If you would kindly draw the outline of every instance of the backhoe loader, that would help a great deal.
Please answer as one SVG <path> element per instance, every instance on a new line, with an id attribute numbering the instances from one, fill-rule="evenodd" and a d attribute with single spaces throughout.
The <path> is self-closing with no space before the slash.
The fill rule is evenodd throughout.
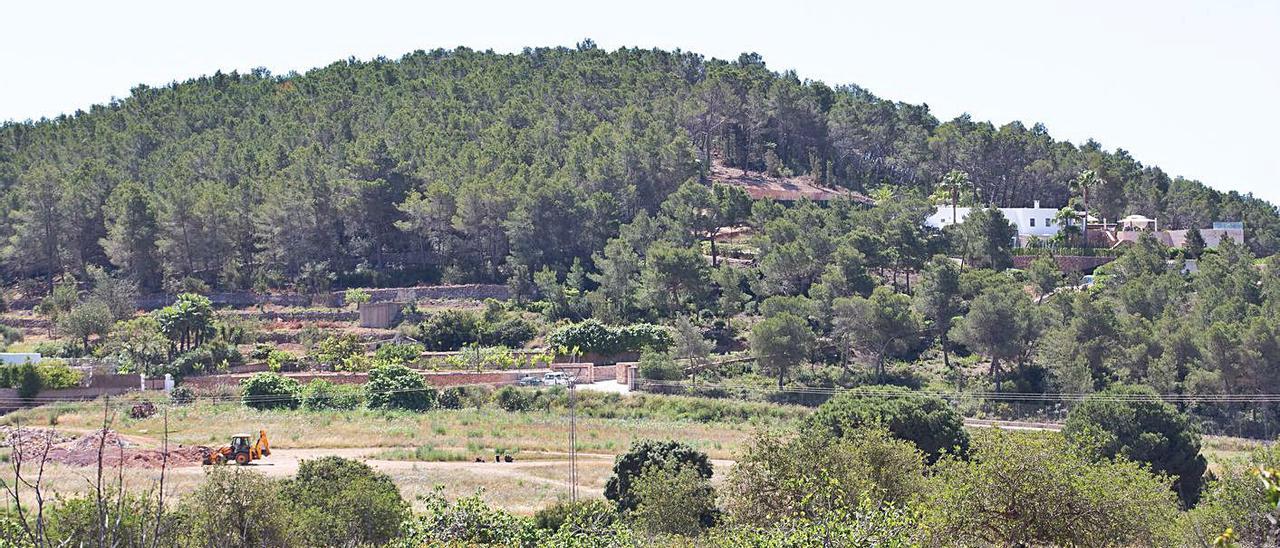
<path id="1" fill-rule="evenodd" d="M 204 464 L 209 465 L 219 465 L 233 461 L 240 465 L 246 465 L 253 461 L 270 455 L 270 449 L 268 439 L 265 430 L 260 430 L 259 436 L 256 442 L 251 445 L 249 441 L 250 434 L 237 434 L 232 436 L 230 445 L 219 448 L 211 449 L 209 453 L 205 455 Z"/>

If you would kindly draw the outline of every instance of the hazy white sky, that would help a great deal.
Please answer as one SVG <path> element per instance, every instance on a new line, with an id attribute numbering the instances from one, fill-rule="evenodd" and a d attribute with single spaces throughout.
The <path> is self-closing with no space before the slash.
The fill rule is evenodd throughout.
<path id="1" fill-rule="evenodd" d="M 1249 192 L 1280 203 L 1280 1 L 1098 0 L 713 2 L 652 0 L 625 2 L 363 2 L 240 0 L 213 2 L 65 2 L 45 0 L 7 3 L 0 11 L 6 23 L 0 35 L 0 120 L 22 120 L 52 116 L 127 95 L 137 83 L 158 85 L 220 70 L 266 67 L 275 73 L 305 70 L 345 58 L 398 57 L 411 50 L 459 46 L 508 52 L 527 46 L 572 45 L 588 36 L 607 49 L 623 46 L 679 48 L 725 59 L 754 50 L 775 70 L 795 69 L 801 76 L 833 84 L 856 83 L 883 97 L 928 105 L 943 121 L 965 112 L 999 124 L 1014 120 L 1045 123 L 1054 136 L 1078 142 L 1094 137 L 1109 149 L 1124 148 L 1141 161 L 1222 189 Z"/>

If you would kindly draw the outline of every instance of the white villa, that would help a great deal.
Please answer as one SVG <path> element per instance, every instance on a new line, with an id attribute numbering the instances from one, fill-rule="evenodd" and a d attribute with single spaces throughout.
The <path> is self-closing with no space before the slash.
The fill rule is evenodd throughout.
<path id="1" fill-rule="evenodd" d="M 1050 238 L 1058 234 L 1060 228 L 1054 219 L 1060 209 L 1040 207 L 1040 201 L 1035 201 L 1032 208 L 998 208 L 1017 228 L 1020 241 L 1032 236 L 1040 238 Z M 952 224 L 953 212 L 951 204 L 937 205 L 935 212 L 924 220 L 927 226 L 941 229 Z M 967 207 L 955 207 L 955 223 L 962 223 L 973 208 Z"/>

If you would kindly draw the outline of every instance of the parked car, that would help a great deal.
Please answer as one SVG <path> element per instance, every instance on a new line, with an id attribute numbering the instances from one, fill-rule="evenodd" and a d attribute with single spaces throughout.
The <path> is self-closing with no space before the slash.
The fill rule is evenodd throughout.
<path id="1" fill-rule="evenodd" d="M 544 374 L 541 380 L 542 384 L 550 386 L 560 385 L 567 386 L 575 383 L 576 378 L 573 376 L 563 372 L 551 372 Z"/>
<path id="2" fill-rule="evenodd" d="M 517 381 L 517 386 L 537 386 L 542 384 L 544 382 L 541 378 L 531 375 L 527 375 L 520 377 Z"/>

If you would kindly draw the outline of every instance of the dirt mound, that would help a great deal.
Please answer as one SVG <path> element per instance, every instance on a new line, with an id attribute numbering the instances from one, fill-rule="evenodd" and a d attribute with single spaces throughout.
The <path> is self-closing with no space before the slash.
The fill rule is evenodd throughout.
<path id="1" fill-rule="evenodd" d="M 170 447 L 166 463 L 165 451 L 157 449 L 145 449 L 136 447 L 113 430 L 96 431 L 73 440 L 54 431 L 54 438 L 49 438 L 49 432 L 33 434 L 26 429 L 19 435 L 13 435 L 14 441 L 19 442 L 17 450 L 22 458 L 31 461 L 39 459 L 45 450 L 46 440 L 53 439 L 53 444 L 48 450 L 48 459 L 53 462 L 77 466 L 96 466 L 99 461 L 99 453 L 104 467 L 113 468 L 122 465 L 126 467 L 149 468 L 195 466 L 201 465 L 210 448 L 203 446 L 180 446 Z M 6 443 L 12 444 L 6 436 Z"/>
<path id="2" fill-rule="evenodd" d="M 73 440 L 73 438 L 53 429 L 0 426 L 0 447 L 9 447 L 14 448 L 15 456 L 27 460 L 39 458 L 46 448 Z"/>

